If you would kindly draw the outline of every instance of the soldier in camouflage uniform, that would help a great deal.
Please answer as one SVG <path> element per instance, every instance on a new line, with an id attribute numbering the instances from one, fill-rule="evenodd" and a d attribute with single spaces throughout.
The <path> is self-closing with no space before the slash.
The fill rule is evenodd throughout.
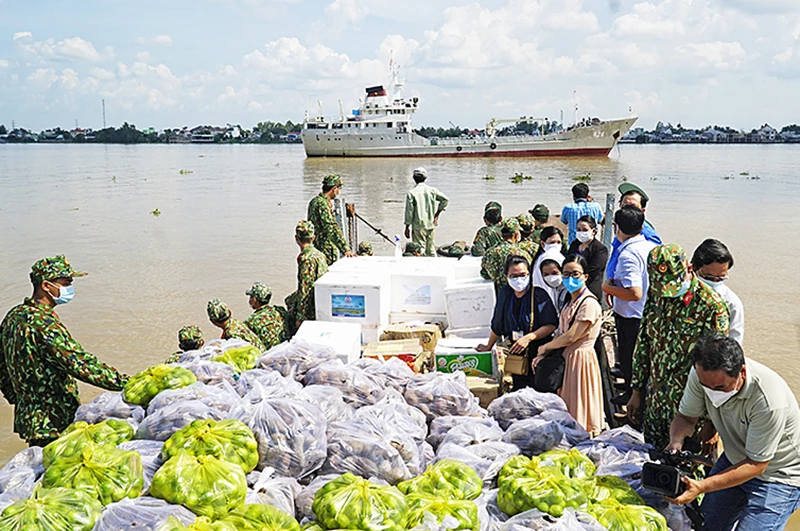
<path id="1" fill-rule="evenodd" d="M 540 245 L 532 240 L 532 235 L 535 224 L 534 218 L 529 213 L 524 213 L 517 216 L 520 227 L 520 240 L 518 245 L 532 257 L 535 255 Z"/>
<path id="2" fill-rule="evenodd" d="M 373 256 L 373 249 L 371 243 L 366 241 L 359 242 L 357 254 L 359 256 Z"/>
<path id="3" fill-rule="evenodd" d="M 628 404 L 628 414 L 636 424 L 642 417 L 642 392 L 646 389 L 646 401 L 644 405 L 643 426 L 646 441 L 659 450 L 669 444 L 669 433 L 672 420 L 677 414 L 678 408 L 693 362 L 691 351 L 696 341 L 703 335 L 716 333 L 726 335 L 729 328 L 729 312 L 726 304 L 714 290 L 698 280 L 697 276 L 691 271 L 683 249 L 678 244 L 668 244 L 653 248 L 648 257 L 649 287 L 634 354 L 632 386 L 633 394 Z"/>
<path id="4" fill-rule="evenodd" d="M 284 318 L 285 311 L 281 312 L 278 308 L 269 305 L 272 295 L 271 288 L 262 282 L 256 282 L 245 294 L 249 296 L 249 304 L 254 311 L 245 321 L 245 325 L 259 337 L 267 350 L 287 340 Z"/>
<path id="5" fill-rule="evenodd" d="M 339 251 L 349 258 L 355 256 L 350 250 L 349 245 L 336 221 L 332 202 L 338 195 L 342 186 L 341 178 L 336 174 L 330 174 L 323 179 L 321 193 L 312 199 L 308 204 L 307 219 L 313 224 L 316 236 L 314 244 L 316 248 L 323 252 L 329 265 L 337 260 Z"/>
<path id="6" fill-rule="evenodd" d="M 404 257 L 418 257 L 422 256 L 422 252 L 423 250 L 421 245 L 416 242 L 410 241 L 406 243 L 403 254 Z"/>
<path id="7" fill-rule="evenodd" d="M 485 205 L 484 214 L 484 220 L 485 226 L 480 228 L 476 234 L 470 251 L 473 256 L 483 256 L 490 249 L 502 242 L 502 237 L 500 233 L 500 224 L 502 220 L 502 208 L 500 204 L 494 201 L 491 201 Z"/>
<path id="8" fill-rule="evenodd" d="M 520 228 L 519 223 L 516 218 L 511 217 L 504 220 L 501 225 L 501 233 L 503 240 L 500 244 L 492 248 L 483 256 L 480 273 L 483 278 L 494 282 L 496 290 L 499 291 L 507 282 L 505 271 L 505 263 L 508 257 L 512 255 L 518 255 L 525 258 L 532 264 L 532 257 L 523 249 L 518 244 L 520 236 Z"/>
<path id="9" fill-rule="evenodd" d="M 198 350 L 202 348 L 204 344 L 203 334 L 201 329 L 195 325 L 188 325 L 181 328 L 178 333 L 178 342 L 179 350 L 172 354 L 164 363 L 177 363 L 182 354 L 187 351 Z"/>
<path id="10" fill-rule="evenodd" d="M 10 310 L 0 325 L 0 390 L 8 402 L 14 406 L 14 431 L 31 446 L 44 446 L 56 438 L 72 423 L 81 400 L 76 379 L 110 391 L 120 391 L 127 381 L 127 377 L 86 351 L 72 337 L 54 310 L 55 305 L 68 303 L 74 294 L 72 283 L 74 277 L 80 277 L 86 274 L 74 270 L 63 255 L 41 259 L 33 265 L 30 277 L 33 287 L 33 296 Z"/>
<path id="11" fill-rule="evenodd" d="M 549 209 L 543 204 L 538 204 L 534 206 L 534 208 L 529 210 L 529 212 L 532 216 L 534 220 L 534 227 L 530 239 L 533 242 L 540 246 L 540 236 L 543 228 L 548 225 L 549 217 Z"/>
<path id="12" fill-rule="evenodd" d="M 301 251 L 297 258 L 298 267 L 297 274 L 297 290 L 288 296 L 285 300 L 289 313 L 293 316 L 294 330 L 298 329 L 304 320 L 314 320 L 316 316 L 314 293 L 314 282 L 327 272 L 328 268 L 324 255 L 314 247 L 313 243 L 315 236 L 314 225 L 307 221 L 303 220 L 297 224 L 295 239 Z"/>
<path id="13" fill-rule="evenodd" d="M 266 350 L 260 338 L 239 320 L 232 318 L 230 309 L 224 302 L 219 299 L 212 299 L 207 306 L 207 313 L 211 323 L 222 330 L 221 339 L 240 339 L 246 342 L 262 351 Z"/>

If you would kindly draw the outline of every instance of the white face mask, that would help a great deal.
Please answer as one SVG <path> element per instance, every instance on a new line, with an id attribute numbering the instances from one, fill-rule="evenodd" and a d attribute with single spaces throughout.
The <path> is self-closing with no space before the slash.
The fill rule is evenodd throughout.
<path id="1" fill-rule="evenodd" d="M 703 389 L 715 408 L 719 408 L 723 405 L 735 395 L 739 392 L 738 388 L 740 377 L 737 377 L 736 385 L 735 385 L 733 390 L 729 392 L 714 390 L 708 388 L 704 386 Z"/>
<path id="2" fill-rule="evenodd" d="M 592 231 L 579 231 L 576 233 L 576 237 L 581 243 L 585 243 L 588 242 L 592 240 L 594 236 L 593 237 Z"/>
<path id="3" fill-rule="evenodd" d="M 698 275 L 698 279 L 702 282 L 710 287 L 716 291 L 718 291 L 720 287 L 724 285 L 725 281 L 711 281 L 704 278 Z"/>
<path id="4" fill-rule="evenodd" d="M 561 248 L 561 244 L 559 243 L 545 243 L 544 248 L 544 252 L 548 252 L 552 250 L 560 250 Z"/>
<path id="5" fill-rule="evenodd" d="M 518 292 L 522 292 L 526 290 L 529 284 L 530 279 L 531 278 L 527 275 L 519 277 L 508 277 L 507 280 L 509 285 L 514 291 Z"/>
<path id="6" fill-rule="evenodd" d="M 543 277 L 544 282 L 549 286 L 555 289 L 559 287 L 562 283 L 562 278 L 561 274 L 554 274 L 547 276 Z"/>

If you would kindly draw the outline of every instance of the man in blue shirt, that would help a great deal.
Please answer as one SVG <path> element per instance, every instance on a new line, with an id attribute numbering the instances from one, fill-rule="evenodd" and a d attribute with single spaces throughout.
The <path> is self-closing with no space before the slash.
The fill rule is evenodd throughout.
<path id="1" fill-rule="evenodd" d="M 597 223 L 603 222 L 603 211 L 601 207 L 595 203 L 589 201 L 589 187 L 584 183 L 579 183 L 572 187 L 573 203 L 564 206 L 560 218 L 561 222 L 568 226 L 568 245 L 576 238 L 577 221 L 584 215 L 589 215 L 593 217 Z"/>
<path id="2" fill-rule="evenodd" d="M 625 182 L 621 184 L 618 188 L 621 195 L 620 203 L 620 207 L 631 205 L 639 208 L 642 212 L 646 212 L 646 208 L 649 198 L 645 192 L 639 187 L 634 184 Z M 609 258 L 606 270 L 606 278 L 613 279 L 619 257 L 621 242 L 615 237 L 612 243 L 612 249 Z M 641 231 L 641 235 L 648 241 L 658 245 L 663 243 L 653 226 L 646 219 Z"/>

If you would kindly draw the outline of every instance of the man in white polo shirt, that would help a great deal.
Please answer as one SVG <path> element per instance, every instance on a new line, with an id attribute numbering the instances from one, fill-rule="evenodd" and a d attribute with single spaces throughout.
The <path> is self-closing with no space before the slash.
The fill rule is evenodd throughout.
<path id="1" fill-rule="evenodd" d="M 790 517 L 800 506 L 800 410 L 794 395 L 784 380 L 769 368 L 744 356 L 741 346 L 732 338 L 716 335 L 699 339 L 692 352 L 695 364 L 689 376 L 677 417 L 671 422 L 669 450 L 681 450 L 684 437 L 693 435 L 695 423 L 705 414 L 712 420 L 720 435 L 725 450 L 708 477 L 699 482 L 685 477 L 686 491 L 672 502 L 682 504 L 690 503 L 701 494 L 705 494 L 701 508 L 706 520 L 706 531 L 728 531 L 736 527 L 737 531 L 763 531 L 783 529 Z"/>
<path id="2" fill-rule="evenodd" d="M 692 269 L 701 281 L 713 289 L 721 296 L 728 306 L 730 313 L 730 323 L 729 336 L 743 346 L 744 330 L 744 309 L 742 301 L 725 283 L 728 278 L 728 270 L 733 267 L 734 259 L 728 248 L 721 241 L 714 239 L 706 239 L 695 250 L 691 260 Z"/>

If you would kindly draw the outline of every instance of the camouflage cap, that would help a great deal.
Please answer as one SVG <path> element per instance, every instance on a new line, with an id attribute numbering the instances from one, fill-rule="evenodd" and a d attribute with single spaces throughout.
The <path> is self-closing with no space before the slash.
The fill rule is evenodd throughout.
<path id="1" fill-rule="evenodd" d="M 363 241 L 359 243 L 357 250 L 357 254 L 360 256 L 373 256 L 373 249 L 371 243 L 366 241 Z"/>
<path id="2" fill-rule="evenodd" d="M 195 341 L 199 341 L 203 339 L 203 335 L 202 331 L 198 326 L 194 325 L 188 325 L 181 328 L 178 333 L 178 339 L 179 343 L 183 343 Z"/>
<path id="3" fill-rule="evenodd" d="M 267 304 L 271 301 L 272 292 L 269 286 L 262 282 L 256 282 L 250 289 L 245 292 L 246 295 L 254 297 L 255 299 L 263 304 Z"/>
<path id="4" fill-rule="evenodd" d="M 649 255 L 648 260 L 649 290 L 664 297 L 674 297 L 679 293 L 689 268 L 689 264 L 685 252 L 679 244 L 665 244 L 652 249 Z"/>
<path id="5" fill-rule="evenodd" d="M 528 211 L 536 221 L 543 222 L 547 222 L 549 218 L 550 214 L 549 209 L 543 204 L 538 204 Z"/>
<path id="6" fill-rule="evenodd" d="M 524 213 L 517 216 L 517 220 L 520 226 L 520 231 L 527 234 L 532 232 L 534 227 L 534 220 L 530 213 Z"/>
<path id="7" fill-rule="evenodd" d="M 503 220 L 501 224 L 501 233 L 504 235 L 510 235 L 515 233 L 520 232 L 520 224 L 516 217 L 510 217 Z"/>
<path id="8" fill-rule="evenodd" d="M 53 257 L 44 258 L 38 261 L 32 266 L 30 276 L 31 281 L 37 283 L 44 281 L 50 281 L 62 278 L 70 278 L 86 276 L 87 273 L 74 270 L 64 255 L 57 255 Z"/>
<path id="9" fill-rule="evenodd" d="M 414 255 L 422 253 L 422 246 L 416 242 L 410 241 L 406 243 L 404 255 Z"/>
<path id="10" fill-rule="evenodd" d="M 307 220 L 300 220 L 296 227 L 295 233 L 298 238 L 303 239 L 307 239 L 313 237 L 315 232 L 313 223 Z"/>
<path id="11" fill-rule="evenodd" d="M 330 174 L 323 177 L 322 185 L 327 187 L 328 186 L 332 187 L 335 186 L 343 186 L 342 180 L 338 174 Z"/>
<path id="12" fill-rule="evenodd" d="M 484 214 L 486 214 L 491 211 L 496 211 L 500 213 L 502 213 L 502 208 L 501 204 L 495 201 L 489 201 L 485 206 L 484 210 Z"/>
<path id="13" fill-rule="evenodd" d="M 209 301 L 207 307 L 207 313 L 210 320 L 214 323 L 220 323 L 228 320 L 231 316 L 231 311 L 225 303 L 219 299 L 214 299 Z"/>

